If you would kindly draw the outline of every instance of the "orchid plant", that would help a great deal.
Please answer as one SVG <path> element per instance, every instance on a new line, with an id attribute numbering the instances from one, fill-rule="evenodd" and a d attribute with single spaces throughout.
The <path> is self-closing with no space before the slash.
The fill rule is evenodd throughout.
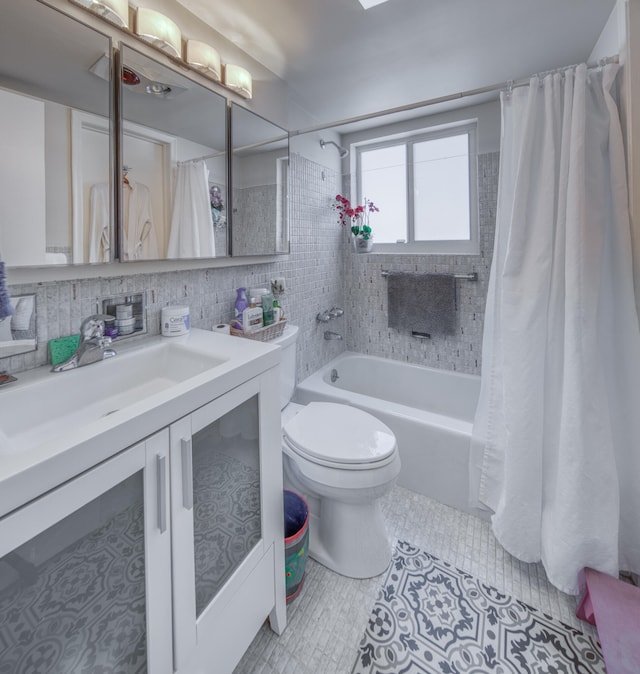
<path id="1" fill-rule="evenodd" d="M 364 199 L 364 204 L 352 207 L 350 200 L 338 194 L 336 197 L 336 203 L 334 207 L 338 214 L 338 221 L 344 226 L 349 226 L 353 236 L 367 240 L 372 237 L 372 231 L 369 222 L 370 214 L 379 210 L 371 200 Z"/>

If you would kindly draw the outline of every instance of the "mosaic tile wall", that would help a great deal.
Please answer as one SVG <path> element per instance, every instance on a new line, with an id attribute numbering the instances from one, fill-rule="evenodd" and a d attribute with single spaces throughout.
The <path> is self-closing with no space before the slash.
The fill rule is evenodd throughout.
<path id="1" fill-rule="evenodd" d="M 95 311 L 95 298 L 146 291 L 149 333 L 158 334 L 161 307 L 175 304 L 189 304 L 193 327 L 208 328 L 217 323 L 230 321 L 237 286 L 260 287 L 276 276 L 285 276 L 288 291 L 280 298 L 288 319 L 300 327 L 298 346 L 298 381 L 315 371 L 345 349 L 420 364 L 475 374 L 480 374 L 483 314 L 493 246 L 498 175 L 498 152 L 479 156 L 479 191 L 481 250 L 480 256 L 425 256 L 357 255 L 349 250 L 346 232 L 336 224 L 335 214 L 330 208 L 341 189 L 339 174 L 297 154 L 291 156 L 290 212 L 291 218 L 291 254 L 274 263 L 202 270 L 145 274 L 108 278 L 15 285 L 9 287 L 11 295 L 37 293 L 37 325 L 39 346 L 36 352 L 0 360 L 0 368 L 14 373 L 48 363 L 47 340 L 77 332 L 82 319 Z M 478 272 L 479 282 L 458 281 L 458 335 L 420 341 L 387 327 L 386 308 L 386 280 L 379 274 L 383 269 L 440 272 Z M 327 324 L 316 323 L 316 314 L 334 306 L 344 307 L 346 315 Z M 344 341 L 325 341 L 322 334 L 328 329 L 343 335 Z"/>
<path id="2" fill-rule="evenodd" d="M 348 350 L 422 365 L 480 375 L 483 319 L 493 247 L 497 198 L 499 152 L 480 155 L 478 159 L 478 181 L 480 240 L 480 256 L 362 255 L 351 253 L 346 257 L 343 271 L 345 292 L 345 311 L 349 318 L 346 337 Z M 427 340 L 416 339 L 407 332 L 400 332 L 387 327 L 387 281 L 381 274 L 382 270 L 441 273 L 455 273 L 478 272 L 478 282 L 457 281 L 457 335 L 435 336 Z"/>
<path id="3" fill-rule="evenodd" d="M 233 240 L 234 255 L 254 254 L 255 250 L 276 252 L 276 232 L 275 232 L 277 188 L 274 184 L 234 190 L 233 196 L 235 229 Z"/>
<path id="4" fill-rule="evenodd" d="M 185 304 L 189 305 L 192 326 L 207 329 L 220 322 L 228 322 L 232 316 L 237 286 L 262 287 L 273 277 L 286 277 L 287 291 L 279 298 L 289 320 L 300 327 L 298 346 L 298 380 L 305 377 L 336 356 L 344 347 L 345 342 L 323 340 L 324 327 L 314 321 L 316 314 L 343 302 L 341 277 L 342 259 L 341 232 L 329 207 L 339 189 L 339 174 L 295 154 L 291 158 L 291 254 L 274 263 L 199 270 L 143 274 L 118 277 L 13 285 L 8 288 L 12 295 L 36 293 L 37 297 L 38 351 L 0 360 L 0 369 L 15 373 L 48 363 L 47 341 L 51 339 L 77 333 L 82 319 L 95 312 L 97 297 L 146 292 L 148 329 L 150 334 L 158 334 L 162 306 Z"/>

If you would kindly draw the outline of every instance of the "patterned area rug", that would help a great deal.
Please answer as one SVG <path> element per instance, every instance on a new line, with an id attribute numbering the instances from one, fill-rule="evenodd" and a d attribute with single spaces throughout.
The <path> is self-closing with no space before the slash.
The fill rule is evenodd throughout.
<path id="1" fill-rule="evenodd" d="M 599 646 L 595 640 L 517 600 L 405 542 L 398 542 L 394 556 L 361 643 L 352 674 L 606 674 Z"/>

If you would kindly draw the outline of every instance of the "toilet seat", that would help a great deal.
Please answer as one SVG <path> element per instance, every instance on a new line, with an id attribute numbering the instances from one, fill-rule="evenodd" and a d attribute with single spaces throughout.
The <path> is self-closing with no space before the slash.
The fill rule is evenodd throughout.
<path id="1" fill-rule="evenodd" d="M 283 428 L 283 438 L 288 448 L 294 453 L 315 464 L 347 470 L 359 470 L 383 466 L 389 463 L 396 457 L 396 442 L 395 435 L 386 425 L 370 414 L 354 407 L 338 403 L 312 402 L 305 406 L 291 419 L 286 422 Z"/>

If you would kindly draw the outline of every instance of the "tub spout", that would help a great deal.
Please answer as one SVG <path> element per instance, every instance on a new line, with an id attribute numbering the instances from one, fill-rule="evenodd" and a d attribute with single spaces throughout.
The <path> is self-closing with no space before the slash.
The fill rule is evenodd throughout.
<path id="1" fill-rule="evenodd" d="M 327 340 L 341 340 L 343 339 L 342 335 L 339 334 L 335 332 L 329 331 L 325 331 L 324 334 L 324 339 Z"/>

